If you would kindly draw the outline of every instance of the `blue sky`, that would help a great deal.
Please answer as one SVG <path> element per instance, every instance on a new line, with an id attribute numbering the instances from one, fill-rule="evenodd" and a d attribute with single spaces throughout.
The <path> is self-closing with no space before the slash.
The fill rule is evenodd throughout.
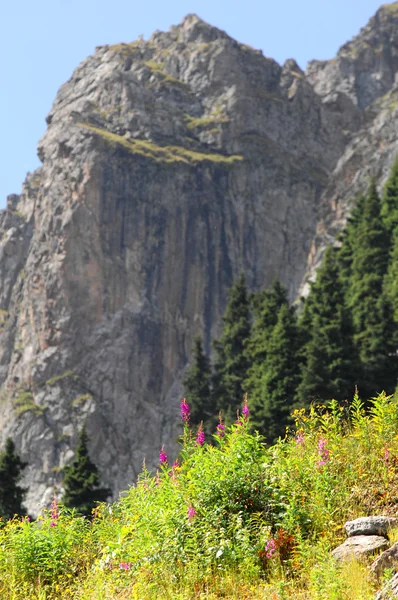
<path id="1" fill-rule="evenodd" d="M 19 192 L 27 171 L 32 171 L 40 164 L 36 154 L 37 143 L 45 129 L 45 118 L 60 85 L 69 78 L 75 67 L 98 45 L 133 41 L 142 33 L 146 40 L 155 29 L 166 30 L 170 25 L 179 23 L 186 14 L 194 13 L 239 40 L 263 51 L 264 55 L 272 57 L 281 63 L 288 58 L 295 58 L 303 69 L 310 59 L 331 59 L 340 46 L 357 33 L 382 4 L 376 0 L 276 0 L 110 0 L 3 0 L 0 12 L 0 47 L 3 64 L 1 74 L 0 113 L 2 137 L 0 145 L 0 207 L 4 207 L 7 194 Z"/>

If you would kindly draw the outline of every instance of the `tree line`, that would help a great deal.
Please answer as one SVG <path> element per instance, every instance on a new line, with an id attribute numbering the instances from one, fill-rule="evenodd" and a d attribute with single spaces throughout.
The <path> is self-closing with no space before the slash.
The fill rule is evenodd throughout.
<path id="1" fill-rule="evenodd" d="M 100 476 L 96 465 L 91 461 L 88 451 L 88 437 L 84 426 L 80 433 L 75 457 L 71 465 L 65 467 L 65 475 L 63 483 L 64 491 L 62 502 L 64 506 L 75 510 L 80 514 L 89 517 L 97 503 L 105 501 L 111 494 L 111 490 L 100 486 Z M 0 455 L 0 516 L 3 521 L 11 519 L 16 515 L 22 516 L 26 515 L 26 511 L 22 503 L 28 490 L 20 485 L 20 481 L 28 464 L 20 459 L 12 439 L 8 438 L 5 444 L 5 449 Z"/>
<path id="2" fill-rule="evenodd" d="M 300 310 L 290 305 L 286 289 L 278 280 L 261 292 L 249 294 L 243 274 L 239 277 L 230 290 L 219 339 L 213 341 L 214 358 L 212 364 L 205 352 L 200 337 L 195 338 L 191 362 L 184 379 L 184 392 L 192 406 L 191 417 L 193 425 L 202 422 L 209 433 L 215 430 L 215 414 L 221 410 L 227 423 L 233 419 L 235 407 L 240 405 L 244 395 L 248 393 L 252 425 L 271 443 L 284 434 L 292 409 L 307 406 L 312 402 L 329 400 L 350 401 L 357 386 L 362 399 L 369 399 L 382 390 L 389 394 L 394 392 L 397 384 L 398 314 L 398 159 L 379 198 L 374 179 L 370 182 L 367 192 L 358 198 L 344 230 L 335 246 L 327 248 L 307 298 L 302 300 Z"/>

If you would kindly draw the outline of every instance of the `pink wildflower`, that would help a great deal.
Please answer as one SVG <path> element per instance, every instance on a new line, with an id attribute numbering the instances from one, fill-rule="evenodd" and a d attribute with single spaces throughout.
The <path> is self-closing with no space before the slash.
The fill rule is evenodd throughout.
<path id="1" fill-rule="evenodd" d="M 242 415 L 245 421 L 248 419 L 249 415 L 249 410 L 247 398 L 247 393 L 244 398 L 244 404 L 242 410 Z"/>
<path id="2" fill-rule="evenodd" d="M 160 465 L 167 465 L 168 459 L 167 455 L 164 449 L 164 445 L 163 444 L 160 452 L 159 455 L 159 461 Z"/>
<path id="3" fill-rule="evenodd" d="M 389 450 L 387 446 L 385 448 L 384 457 L 383 459 L 386 464 L 388 464 L 389 460 L 390 451 Z"/>
<path id="4" fill-rule="evenodd" d="M 219 415 L 219 423 L 217 426 L 216 430 L 216 434 L 221 440 L 225 435 L 225 426 L 223 423 L 222 414 L 220 410 Z"/>
<path id="5" fill-rule="evenodd" d="M 180 406 L 181 417 L 182 421 L 188 424 L 189 424 L 190 416 L 190 409 L 188 404 L 185 398 L 184 397 L 181 401 Z"/>
<path id="6" fill-rule="evenodd" d="M 130 562 L 122 562 L 119 564 L 119 568 L 121 569 L 128 570 L 131 566 L 132 563 Z"/>
<path id="7" fill-rule="evenodd" d="M 195 509 L 194 509 L 191 504 L 188 508 L 188 519 L 190 520 L 197 515 L 197 513 Z"/>
<path id="8" fill-rule="evenodd" d="M 57 500 L 54 494 L 52 501 L 50 509 L 51 511 L 51 516 L 52 522 L 51 520 L 50 526 L 52 527 L 56 526 L 57 522 L 57 520 L 59 517 L 59 508 Z"/>
<path id="9" fill-rule="evenodd" d="M 323 438 L 320 438 L 318 442 L 318 454 L 320 455 L 320 459 L 318 462 L 318 466 L 322 466 L 326 464 L 330 457 L 329 454 L 329 450 L 326 446 L 328 441 Z"/>
<path id="10" fill-rule="evenodd" d="M 301 431 L 299 431 L 296 436 L 296 445 L 301 446 L 304 444 L 304 433 Z"/>
<path id="11" fill-rule="evenodd" d="M 265 546 L 266 557 L 270 559 L 272 557 L 276 550 L 276 543 L 274 539 L 272 538 L 270 538 L 267 542 Z"/>
<path id="12" fill-rule="evenodd" d="M 205 439 L 205 434 L 203 430 L 203 422 L 201 422 L 198 429 L 196 439 L 196 445 L 201 446 L 203 446 Z"/>

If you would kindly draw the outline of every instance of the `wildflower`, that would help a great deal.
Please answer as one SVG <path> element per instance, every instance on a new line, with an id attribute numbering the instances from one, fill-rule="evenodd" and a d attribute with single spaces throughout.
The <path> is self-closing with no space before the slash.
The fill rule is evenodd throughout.
<path id="1" fill-rule="evenodd" d="M 190 520 L 197 515 L 197 513 L 195 509 L 194 509 L 191 504 L 188 508 L 188 519 Z"/>
<path id="2" fill-rule="evenodd" d="M 190 416 L 190 409 L 188 404 L 185 398 L 184 397 L 181 401 L 180 406 L 181 417 L 182 421 L 188 424 L 189 424 Z"/>
<path id="3" fill-rule="evenodd" d="M 132 563 L 130 562 L 122 562 L 119 564 L 119 568 L 121 569 L 128 570 L 131 566 Z"/>
<path id="4" fill-rule="evenodd" d="M 276 543 L 274 539 L 272 538 L 270 538 L 267 542 L 265 546 L 266 557 L 270 559 L 271 559 L 276 550 Z"/>
<path id="5" fill-rule="evenodd" d="M 52 527 L 56 526 L 57 522 L 57 520 L 59 517 L 59 507 L 56 498 L 54 494 L 52 501 L 50 509 L 51 511 L 51 516 L 52 522 L 51 520 L 50 526 Z"/>
<path id="6" fill-rule="evenodd" d="M 322 466 L 326 464 L 326 463 L 329 459 L 329 450 L 326 446 L 327 442 L 324 438 L 320 438 L 318 442 L 318 454 L 320 455 L 320 459 L 318 462 L 318 466 Z"/>
<path id="7" fill-rule="evenodd" d="M 160 452 L 159 455 L 159 461 L 160 465 L 167 465 L 168 459 L 167 455 L 164 449 L 164 445 L 163 444 Z"/>
<path id="8" fill-rule="evenodd" d="M 244 400 L 244 404 L 242 409 L 242 413 L 243 419 L 246 421 L 248 419 L 249 415 L 249 410 L 247 398 L 247 394 L 245 394 Z"/>
<path id="9" fill-rule="evenodd" d="M 383 459 L 386 464 L 388 464 L 389 460 L 389 456 L 390 452 L 387 446 L 386 445 L 384 453 L 384 457 Z"/>
<path id="10" fill-rule="evenodd" d="M 196 439 L 196 445 L 201 446 L 203 446 L 205 438 L 205 435 L 203 429 L 203 422 L 201 422 L 198 429 Z"/>
<path id="11" fill-rule="evenodd" d="M 304 444 L 304 434 L 302 430 L 301 430 L 297 433 L 296 438 L 296 445 L 301 446 Z"/>
<path id="12" fill-rule="evenodd" d="M 219 423 L 217 426 L 216 430 L 216 434 L 221 440 L 225 435 L 225 426 L 222 421 L 222 414 L 220 410 L 219 415 Z"/>

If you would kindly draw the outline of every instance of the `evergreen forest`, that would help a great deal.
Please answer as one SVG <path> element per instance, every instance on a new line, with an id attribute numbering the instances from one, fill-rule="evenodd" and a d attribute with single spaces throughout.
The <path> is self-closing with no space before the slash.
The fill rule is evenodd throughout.
<path id="1" fill-rule="evenodd" d="M 367 191 L 358 198 L 345 228 L 335 246 L 327 248 L 307 297 L 294 305 L 290 305 L 286 289 L 277 279 L 269 288 L 249 295 L 243 274 L 231 287 L 219 339 L 213 341 L 214 358 L 212 366 L 200 339 L 195 339 L 192 362 L 184 379 L 186 397 L 191 400 L 193 424 L 204 423 L 205 430 L 214 431 L 214 415 L 221 411 L 227 424 L 234 420 L 234 411 L 247 393 L 251 414 L 251 427 L 265 436 L 268 443 L 274 443 L 291 424 L 291 410 L 334 399 L 347 407 L 357 389 L 365 402 L 383 391 L 391 395 L 396 389 L 398 368 L 398 162 L 396 161 L 380 197 L 374 181 L 370 181 Z"/>

